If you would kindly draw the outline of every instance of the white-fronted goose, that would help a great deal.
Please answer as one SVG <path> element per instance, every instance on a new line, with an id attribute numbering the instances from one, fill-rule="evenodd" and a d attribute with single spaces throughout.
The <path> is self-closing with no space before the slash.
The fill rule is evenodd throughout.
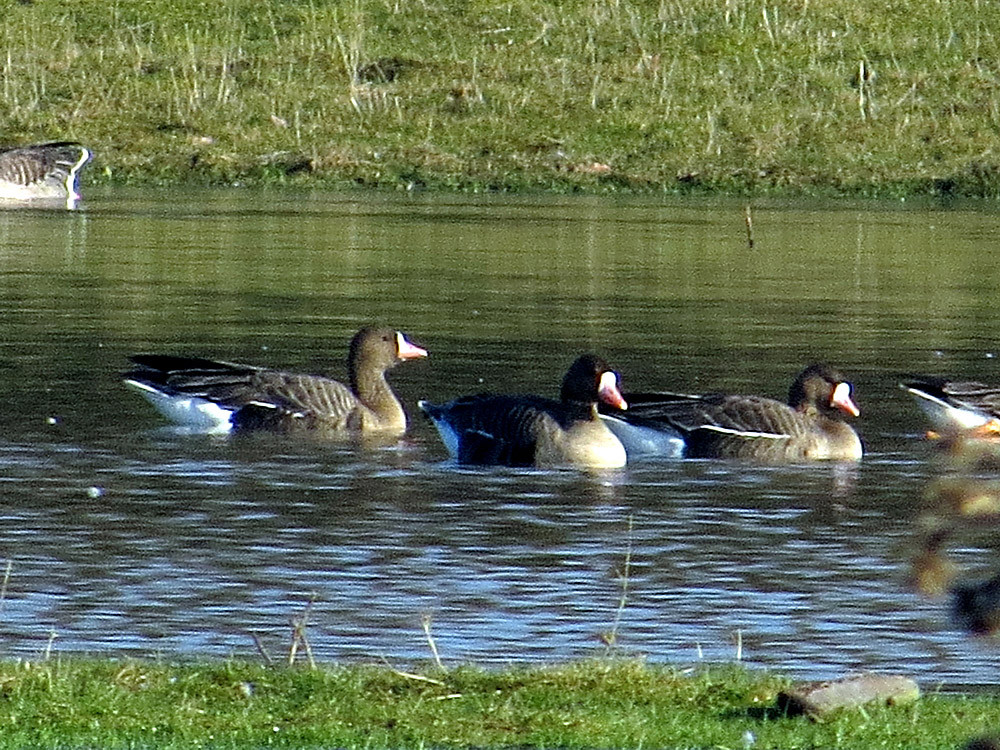
<path id="1" fill-rule="evenodd" d="M 427 351 L 409 342 L 402 333 L 391 329 L 364 328 L 352 338 L 347 361 L 351 386 L 324 377 L 285 372 L 253 366 L 195 358 L 166 355 L 138 355 L 131 358 L 137 367 L 125 374 L 125 382 L 138 390 L 162 413 L 173 421 L 207 431 L 266 429 L 281 431 L 301 429 L 330 432 L 399 435 L 406 430 L 406 417 L 384 374 L 399 361 L 427 356 Z"/>
<path id="2" fill-rule="evenodd" d="M 995 437 L 1000 435 L 1000 387 L 974 382 L 964 382 L 950 381 L 943 378 L 921 377 L 899 384 L 902 388 L 915 398 L 918 405 L 927 416 L 936 432 L 945 435 L 969 434 Z"/>
<path id="3" fill-rule="evenodd" d="M 73 142 L 53 142 L 43 144 L 31 145 L 0 150 L 0 200 L 21 201 L 31 201 L 60 200 L 71 206 L 81 197 L 77 190 L 78 173 L 91 156 L 91 152 L 81 144 Z"/>
<path id="4" fill-rule="evenodd" d="M 859 460 L 864 450 L 858 435 L 843 419 L 844 415 L 856 416 L 860 413 L 851 396 L 851 386 L 834 369 L 816 363 L 802 371 L 791 386 L 788 403 L 753 395 L 627 394 L 631 409 L 619 418 L 647 429 L 659 426 L 670 436 L 678 435 L 684 442 L 683 456 L 697 458 L 733 458 L 775 463 L 809 460 Z M 628 437 L 616 431 L 629 449 Z"/>
<path id="5" fill-rule="evenodd" d="M 617 374 L 602 360 L 593 354 L 584 354 L 572 364 L 563 379 L 560 401 L 532 395 L 501 395 L 483 394 L 467 396 L 442 405 L 420 401 L 418 405 L 434 423 L 450 455 L 461 463 L 518 466 L 574 466 L 584 468 L 617 468 L 627 463 L 624 447 L 604 425 L 597 415 L 597 401 L 601 400 L 620 409 L 627 408 L 619 390 Z"/>

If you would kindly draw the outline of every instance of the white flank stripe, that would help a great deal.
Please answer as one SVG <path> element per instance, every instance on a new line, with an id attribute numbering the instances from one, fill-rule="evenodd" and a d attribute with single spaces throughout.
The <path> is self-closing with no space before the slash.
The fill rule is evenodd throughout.
<path id="1" fill-rule="evenodd" d="M 715 425 L 706 424 L 704 425 L 699 425 L 698 429 L 710 430 L 718 433 L 727 434 L 750 438 L 761 438 L 783 440 L 791 438 L 786 434 L 761 432 L 757 431 L 733 429 Z"/>

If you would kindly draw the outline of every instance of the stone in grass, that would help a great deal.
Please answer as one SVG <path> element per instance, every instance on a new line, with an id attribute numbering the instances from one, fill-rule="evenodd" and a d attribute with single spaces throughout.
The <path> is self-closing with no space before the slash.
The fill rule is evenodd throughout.
<path id="1" fill-rule="evenodd" d="M 897 675 L 886 675 L 871 673 L 861 673 L 847 676 L 837 681 L 807 682 L 797 683 L 777 695 L 778 707 L 790 715 L 804 714 L 813 719 L 820 719 L 839 709 L 852 709 L 873 703 L 896 705 L 912 702 L 919 697 L 920 691 L 916 682 L 912 679 Z"/>

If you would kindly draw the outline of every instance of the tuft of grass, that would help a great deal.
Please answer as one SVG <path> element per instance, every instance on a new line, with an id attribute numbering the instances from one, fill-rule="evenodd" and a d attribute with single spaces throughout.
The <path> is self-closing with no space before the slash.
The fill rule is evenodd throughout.
<path id="1" fill-rule="evenodd" d="M 4 0 L 0 25 L 0 100 L 5 114 L 0 140 L 10 143 L 72 137 L 93 146 L 98 158 L 84 179 L 109 183 L 366 185 L 474 190 L 548 190 L 606 192 L 676 192 L 1000 195 L 1000 101 L 995 95 L 1000 68 L 1000 5 L 974 0 L 939 3 L 897 0 L 888 6 L 836 0 L 821 3 L 693 0 L 650 3 L 637 0 L 487 3 L 356 0 L 340 3 L 162 0 L 123 3 Z"/>

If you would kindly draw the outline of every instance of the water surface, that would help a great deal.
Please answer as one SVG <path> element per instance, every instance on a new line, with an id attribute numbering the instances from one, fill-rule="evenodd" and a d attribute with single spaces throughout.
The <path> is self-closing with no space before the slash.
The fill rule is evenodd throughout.
<path id="1" fill-rule="evenodd" d="M 275 655 L 288 648 L 289 622 L 311 602 L 308 634 L 318 659 L 383 660 L 402 667 L 431 657 L 421 624 L 426 616 L 446 664 L 565 660 L 601 653 L 612 629 L 620 650 L 675 664 L 737 658 L 807 678 L 834 677 L 856 668 L 900 670 L 929 685 L 995 683 L 996 647 L 958 633 L 949 622 L 947 602 L 911 593 L 905 585 L 923 491 L 940 469 L 930 458 L 920 415 L 895 384 L 902 372 L 948 373 L 997 381 L 999 213 L 983 206 L 755 204 L 755 249 L 747 249 L 742 203 L 562 198 L 517 199 L 230 191 L 132 192 L 90 193 L 81 211 L 0 211 L 0 382 L 3 388 L 0 559 L 12 561 L 0 617 L 0 644 L 7 655 L 36 655 L 44 651 L 256 657 L 253 634 Z M 387 445 L 191 435 L 168 429 L 145 402 L 119 384 L 128 353 L 172 351 L 344 376 L 346 343 L 357 328 L 374 320 L 399 327 L 432 355 L 392 371 L 393 383 L 411 413 L 416 398 L 442 399 L 486 389 L 554 394 L 564 369 L 581 351 L 596 350 L 622 371 L 626 388 L 750 392 L 783 397 L 794 374 L 814 358 L 836 363 L 855 382 L 867 455 L 859 466 L 754 467 L 723 462 L 644 462 L 610 474 L 454 468 L 430 426 L 415 418 L 406 439 Z M 957 540 L 950 553 L 971 577 L 990 574 L 997 562 L 989 533 Z"/>

